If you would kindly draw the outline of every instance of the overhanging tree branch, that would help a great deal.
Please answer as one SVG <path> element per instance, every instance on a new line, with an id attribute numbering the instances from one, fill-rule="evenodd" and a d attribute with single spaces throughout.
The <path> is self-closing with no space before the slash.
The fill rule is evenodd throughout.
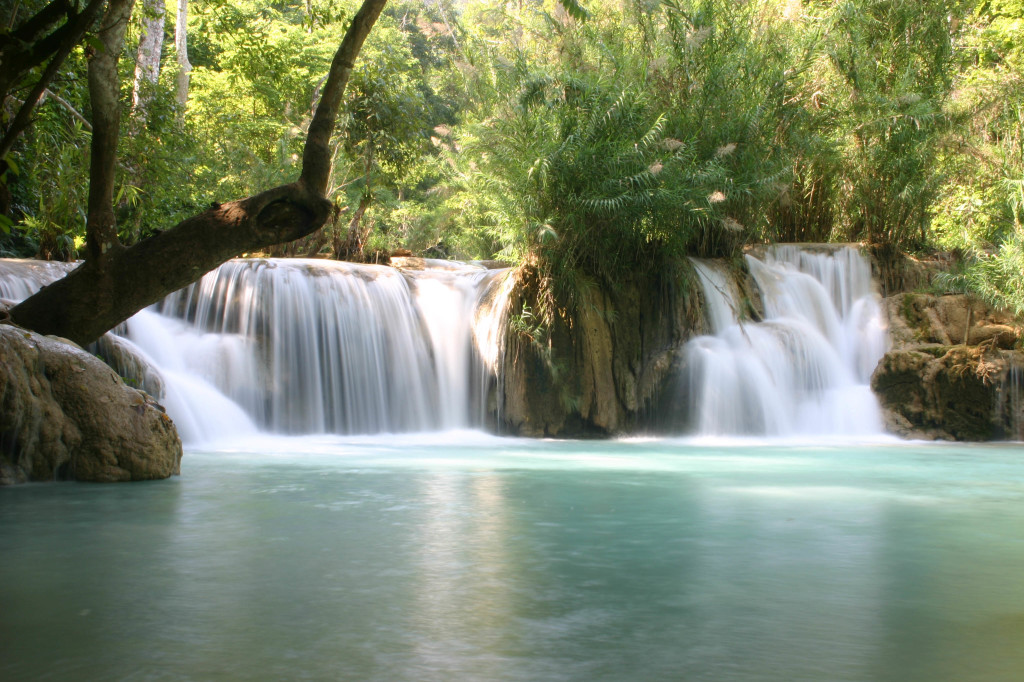
<path id="1" fill-rule="evenodd" d="M 385 0 L 366 0 L 355 16 L 334 58 L 315 113 L 309 128 L 303 154 L 303 162 L 300 180 L 307 188 L 321 196 L 325 195 L 329 179 L 331 154 L 329 147 L 342 97 L 357 56 L 367 35 L 386 4 Z"/>
<path id="2" fill-rule="evenodd" d="M 322 226 L 333 213 L 332 204 L 324 197 L 330 166 L 329 142 L 342 96 L 355 60 L 366 37 L 384 7 L 386 0 L 364 0 L 335 56 L 304 148 L 302 172 L 298 181 L 237 201 L 214 205 L 208 210 L 129 248 L 117 247 L 101 253 L 101 257 L 89 258 L 66 277 L 46 287 L 11 310 L 11 319 L 18 324 L 44 334 L 55 334 L 86 345 L 139 310 L 190 283 L 237 254 L 304 237 Z M 116 156 L 105 155 L 101 162 L 113 166 Z M 98 174 L 109 170 L 96 166 L 92 169 L 94 183 Z M 92 226 L 92 191 L 90 195 L 90 230 Z"/>

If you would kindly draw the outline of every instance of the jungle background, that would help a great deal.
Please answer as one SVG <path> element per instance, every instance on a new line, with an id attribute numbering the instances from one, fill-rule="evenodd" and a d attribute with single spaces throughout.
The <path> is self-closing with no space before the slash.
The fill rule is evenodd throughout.
<path id="1" fill-rule="evenodd" d="M 270 249 L 268 255 L 317 256 L 384 263 L 392 253 L 530 264 L 561 298 L 593 282 L 614 283 L 630 270 L 686 255 L 731 256 L 746 244 L 797 241 L 865 241 L 878 252 L 950 253 L 959 265 L 941 286 L 974 294 L 1020 315 L 1024 304 L 1024 0 L 765 0 L 407 1 L 389 2 L 363 48 L 349 84 L 333 145 L 328 197 L 337 206 L 336 218 L 307 238 Z M 115 200 L 118 235 L 126 246 L 164 230 L 211 205 L 284 183 L 296 175 L 306 131 L 334 52 L 357 5 L 343 0 L 272 2 L 213 0 L 145 0 L 135 9 L 121 61 L 121 131 Z M 29 126 L 8 153 L 0 185 L 0 256 L 74 260 L 84 246 L 89 180 L 90 116 L 86 63 L 97 42 L 87 33 L 49 84 Z M 0 39 L 46 3 L 23 0 L 0 11 Z M 12 86 L 1 108 L 5 131 L 37 78 L 34 71 Z"/>

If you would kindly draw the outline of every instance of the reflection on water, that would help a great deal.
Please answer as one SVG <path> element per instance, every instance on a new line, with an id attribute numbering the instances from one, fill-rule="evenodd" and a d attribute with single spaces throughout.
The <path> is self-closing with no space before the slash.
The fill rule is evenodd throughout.
<path id="1" fill-rule="evenodd" d="M 505 523 L 505 504 L 500 476 L 491 473 L 466 476 L 449 472 L 424 475 L 421 490 L 424 502 L 417 531 L 417 543 L 412 549 L 416 567 L 413 606 L 405 615 L 408 629 L 419 633 L 413 645 L 413 667 L 419 674 L 443 672 L 447 679 L 501 679 L 506 657 L 503 646 L 510 623 L 507 615 L 514 604 L 508 587 L 515 582 L 515 557 L 509 555 L 504 539 L 510 532 Z M 477 651 L 487 651 L 490 655 L 483 657 L 476 655 Z"/>
<path id="2" fill-rule="evenodd" d="M 1024 464 L 1020 446 L 869 445 L 857 447 L 704 445 L 665 441 L 541 443 L 462 434 L 457 440 L 307 439 L 264 443 L 263 452 L 188 453 L 182 478 L 121 486 L 63 484 L 23 486 L 0 491 L 0 678 L 6 680 L 65 679 L 627 680 L 1024 680 Z"/>

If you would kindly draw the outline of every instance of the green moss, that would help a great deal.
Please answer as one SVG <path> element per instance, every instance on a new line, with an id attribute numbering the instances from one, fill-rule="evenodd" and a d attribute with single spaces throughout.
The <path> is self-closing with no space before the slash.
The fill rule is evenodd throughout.
<path id="1" fill-rule="evenodd" d="M 955 346 L 945 345 L 941 345 L 937 346 L 925 346 L 914 349 L 932 356 L 937 359 L 945 356 Z"/>

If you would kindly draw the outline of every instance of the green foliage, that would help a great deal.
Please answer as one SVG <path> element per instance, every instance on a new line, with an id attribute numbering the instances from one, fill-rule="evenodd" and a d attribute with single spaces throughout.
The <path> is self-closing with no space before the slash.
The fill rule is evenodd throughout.
<path id="1" fill-rule="evenodd" d="M 543 346 L 546 339 L 547 331 L 542 319 L 533 314 L 532 308 L 528 305 L 524 304 L 518 314 L 511 315 L 509 319 L 509 329 L 514 333 L 529 340 L 532 344 Z"/>
<path id="2" fill-rule="evenodd" d="M 789 240 L 864 240 L 894 249 L 954 248 L 974 258 L 961 286 L 1013 307 L 1024 195 L 1024 2 L 1020 0 L 534 0 L 519 2 L 390 2 L 364 48 L 349 84 L 336 134 L 330 190 L 340 218 L 285 253 L 379 258 L 398 248 L 439 257 L 502 259 L 536 266 L 545 304 L 529 314 L 548 320 L 597 282 L 613 283 L 635 268 L 656 267 L 686 255 L 733 255 L 746 243 Z M 185 112 L 173 102 L 175 61 L 168 27 L 161 74 L 142 112 L 130 108 L 133 44 L 121 60 L 124 89 L 117 214 L 121 237 L 127 244 L 166 228 L 214 203 L 241 197 L 296 178 L 305 133 L 331 59 L 357 0 L 191 0 L 189 26 L 192 84 Z M 0 221 L 0 252 L 72 257 L 84 233 L 89 136 L 70 111 L 51 98 L 43 102 L 2 179 L 11 205 Z M 84 50 L 78 48 L 51 86 L 70 107 L 88 117 Z M 14 112 L 8 101 L 0 123 Z"/>
<path id="3" fill-rule="evenodd" d="M 780 15 L 778 2 L 731 3 L 718 0 L 704 0 L 697 2 L 664 2 L 665 19 L 668 27 L 664 63 L 655 55 L 651 78 L 670 117 L 670 134 L 695 146 L 698 158 L 706 159 L 718 177 L 711 195 L 722 201 L 720 208 L 744 241 L 760 241 L 777 238 L 778 226 L 771 221 L 772 213 L 789 201 L 797 179 L 797 169 L 803 156 L 822 157 L 823 151 L 816 138 L 816 121 L 807 108 L 812 98 L 805 85 L 819 39 L 816 28 L 799 26 L 798 18 Z M 701 250 L 724 252 L 734 241 Z"/>
<path id="4" fill-rule="evenodd" d="M 995 253 L 976 252 L 967 266 L 962 272 L 952 274 L 944 273 L 938 276 L 937 284 L 949 291 L 974 295 L 994 307 L 1006 310 L 1018 317 L 1024 317 L 1024 230 L 1019 224 L 1016 230 L 1003 241 Z"/>
<path id="5" fill-rule="evenodd" d="M 846 218 L 846 236 L 904 248 L 925 246 L 928 242 L 928 208 L 935 199 L 942 177 L 934 171 L 948 119 L 943 110 L 952 86 L 952 35 L 948 20 L 955 9 L 948 0 L 851 0 L 839 4 L 828 21 L 826 54 L 833 67 L 829 87 L 838 130 L 851 132 L 839 141 L 844 164 L 844 196 L 839 205 Z"/>
<path id="6" fill-rule="evenodd" d="M 459 127 L 448 158 L 454 169 L 450 203 L 462 222 L 460 234 L 475 234 L 480 247 L 490 246 L 500 258 L 515 261 L 535 257 L 560 301 L 580 300 L 579 291 L 597 280 L 612 285 L 634 268 L 689 253 L 726 254 L 745 241 L 771 236 L 765 208 L 779 201 L 792 182 L 794 161 L 784 144 L 807 127 L 799 94 L 813 41 L 791 41 L 793 29 L 771 14 L 771 3 L 737 3 L 709 0 L 695 3 L 664 2 L 657 9 L 638 5 L 622 10 L 595 4 L 585 24 L 550 13 L 502 15 L 499 22 L 493 9 L 477 24 L 487 31 L 466 47 L 478 60 L 470 74 L 486 105 L 478 107 L 476 119 Z M 519 23 L 525 38 L 498 53 L 488 30 L 491 24 Z M 557 68 L 539 68 L 546 51 L 556 53 Z"/>
<path id="7" fill-rule="evenodd" d="M 16 184 L 12 186 L 15 208 L 22 217 L 15 229 L 32 242 L 43 257 L 65 260 L 76 256 L 75 239 L 84 239 L 88 183 L 88 150 L 81 140 L 84 136 L 80 124 L 62 125 L 47 120 L 47 114 L 42 114 L 33 132 L 37 154 L 22 156 L 22 172 Z"/>
<path id="8" fill-rule="evenodd" d="M 190 57 L 194 67 L 184 125 L 173 98 L 176 64 L 169 32 L 165 37 L 163 65 L 158 84 L 147 93 L 145 112 L 133 110 L 129 101 L 136 47 L 129 43 L 121 60 L 123 100 L 117 215 L 121 240 L 128 244 L 173 225 L 215 203 L 246 196 L 295 179 L 305 133 L 333 54 L 357 5 L 356 0 L 305 0 L 268 4 L 254 1 L 194 0 L 190 4 Z M 362 224 L 375 228 L 368 248 L 401 247 L 418 226 L 432 223 L 399 199 L 430 205 L 424 194 L 436 181 L 436 151 L 428 142 L 433 126 L 453 122 L 450 101 L 433 90 L 434 71 L 447 65 L 446 55 L 454 46 L 454 33 L 437 29 L 452 12 L 446 4 L 392 3 L 368 39 L 348 86 L 337 137 L 331 194 L 342 209 L 341 227 L 365 197 L 372 201 Z M 15 157 L 25 172 L 11 184 L 14 201 L 9 220 L 17 234 L 27 236 L 43 256 L 71 257 L 84 232 L 89 134 L 76 126 L 72 113 L 47 100 Z M 72 107 L 88 116 L 84 53 L 78 51 L 53 86 Z M 42 247 L 56 238 L 68 248 L 57 250 Z M 129 30 L 129 41 L 138 39 L 138 25 Z"/>
<path id="9" fill-rule="evenodd" d="M 1024 216 L 1024 46 L 1019 38 L 1024 27 L 1024 4 L 1018 0 L 997 0 L 980 3 L 964 16 L 958 68 L 955 75 L 956 89 L 948 110 L 956 123 L 941 162 L 945 181 L 938 199 L 929 209 L 933 219 L 933 241 L 943 248 L 958 250 L 968 256 L 965 271 L 945 279 L 944 286 L 978 296 L 989 303 L 1024 315 L 1024 294 L 1022 290 L 1022 220 Z"/>

